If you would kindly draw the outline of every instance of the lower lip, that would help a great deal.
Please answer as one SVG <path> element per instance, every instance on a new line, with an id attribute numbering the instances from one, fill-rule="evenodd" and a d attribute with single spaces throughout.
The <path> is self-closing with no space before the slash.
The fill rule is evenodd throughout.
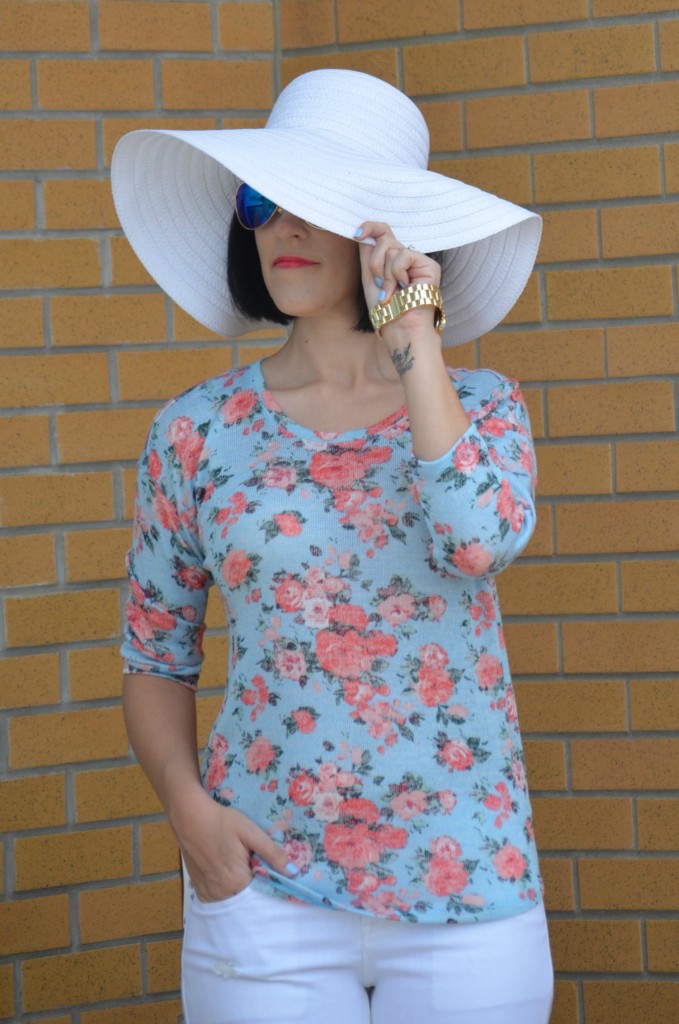
<path id="1" fill-rule="evenodd" d="M 316 264 L 312 262 L 292 259 L 286 259 L 282 260 L 278 260 L 274 262 L 274 267 L 278 269 L 302 269 L 315 266 Z"/>

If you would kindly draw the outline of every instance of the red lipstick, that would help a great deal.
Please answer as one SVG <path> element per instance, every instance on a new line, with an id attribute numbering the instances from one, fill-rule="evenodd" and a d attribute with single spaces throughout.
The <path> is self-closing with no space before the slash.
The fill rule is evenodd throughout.
<path id="1" fill-rule="evenodd" d="M 274 267 L 285 269 L 297 269 L 316 265 L 315 261 L 308 260 L 298 256 L 288 255 L 284 255 L 275 259 L 273 263 Z"/>

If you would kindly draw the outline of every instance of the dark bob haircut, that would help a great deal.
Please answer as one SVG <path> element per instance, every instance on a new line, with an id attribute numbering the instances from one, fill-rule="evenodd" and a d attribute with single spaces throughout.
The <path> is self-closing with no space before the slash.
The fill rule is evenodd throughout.
<path id="1" fill-rule="evenodd" d="M 269 293 L 263 278 L 254 232 L 243 228 L 234 212 L 231 222 L 228 240 L 227 284 L 235 307 L 241 314 L 254 321 L 268 321 L 287 326 L 294 318 L 282 312 L 275 304 Z M 360 281 L 356 297 L 357 318 L 352 330 L 359 332 L 373 333 L 363 289 Z M 440 263 L 441 257 L 440 253 L 427 254 Z"/>

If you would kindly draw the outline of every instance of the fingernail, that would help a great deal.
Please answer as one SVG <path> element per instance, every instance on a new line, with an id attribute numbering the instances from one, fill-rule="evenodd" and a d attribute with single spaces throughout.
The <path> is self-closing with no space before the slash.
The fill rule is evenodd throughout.
<path id="1" fill-rule="evenodd" d="M 292 861 L 286 865 L 285 872 L 289 875 L 294 877 L 299 874 L 299 869 Z"/>
<path id="2" fill-rule="evenodd" d="M 382 288 L 383 284 L 383 281 L 381 277 L 375 277 L 374 280 L 375 285 L 379 288 Z"/>
<path id="3" fill-rule="evenodd" d="M 363 234 L 363 230 L 362 227 L 359 227 L 356 231 L 354 237 L 357 238 L 361 238 L 359 237 Z"/>
<path id="4" fill-rule="evenodd" d="M 404 282 L 400 281 L 398 281 L 399 287 L 401 288 L 405 288 L 406 286 Z"/>
<path id="5" fill-rule="evenodd" d="M 386 297 L 386 292 L 383 288 L 379 293 L 378 297 L 378 301 L 383 302 Z"/>

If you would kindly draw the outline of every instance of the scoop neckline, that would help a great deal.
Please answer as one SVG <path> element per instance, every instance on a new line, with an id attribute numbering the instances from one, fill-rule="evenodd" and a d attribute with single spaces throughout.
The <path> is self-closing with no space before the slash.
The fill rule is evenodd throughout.
<path id="1" fill-rule="evenodd" d="M 298 422 L 284 412 L 273 393 L 267 386 L 262 367 L 262 358 L 250 364 L 257 379 L 257 389 L 261 395 L 263 409 L 281 426 L 289 433 L 304 438 L 322 442 L 335 443 L 345 442 L 383 434 L 393 429 L 396 424 L 408 419 L 407 404 L 403 405 L 376 423 L 368 426 L 339 432 L 319 431 Z"/>

